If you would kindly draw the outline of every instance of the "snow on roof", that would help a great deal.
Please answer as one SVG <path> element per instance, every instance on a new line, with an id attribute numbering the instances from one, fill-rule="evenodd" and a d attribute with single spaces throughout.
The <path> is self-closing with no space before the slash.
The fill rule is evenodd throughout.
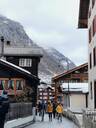
<path id="1" fill-rule="evenodd" d="M 44 85 L 42 84 L 38 86 L 38 88 L 47 89 L 48 88 L 53 89 L 55 88 L 50 85 Z"/>
<path id="2" fill-rule="evenodd" d="M 83 93 L 87 93 L 88 91 L 88 83 L 69 83 L 69 91 L 75 91 L 76 92 L 81 91 Z M 61 87 L 64 92 L 67 91 L 68 91 L 68 83 L 63 83 L 61 86 Z"/>
<path id="3" fill-rule="evenodd" d="M 29 74 L 32 74 L 30 72 L 22 68 L 11 63 L 3 59 L 0 59 L 0 61 L 1 61 L 7 64 L 20 70 Z"/>
<path id="4" fill-rule="evenodd" d="M 20 47 L 16 46 L 12 47 L 14 46 L 7 47 L 9 46 L 5 47 L 4 48 L 4 55 L 8 55 L 6 56 L 10 55 L 14 55 L 18 56 L 16 55 L 29 56 L 41 56 L 42 57 L 43 56 L 43 52 L 41 48 L 39 47 L 30 47 L 32 46 L 28 47 L 25 47 L 21 46 L 23 47 L 18 46 Z"/>

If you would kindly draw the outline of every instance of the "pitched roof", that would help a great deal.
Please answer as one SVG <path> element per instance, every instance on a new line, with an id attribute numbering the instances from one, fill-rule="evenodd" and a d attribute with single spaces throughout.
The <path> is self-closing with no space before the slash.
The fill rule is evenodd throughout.
<path id="1" fill-rule="evenodd" d="M 84 67 L 88 66 L 88 63 L 84 63 L 86 64 L 83 64 L 72 69 L 62 73 L 53 77 L 52 80 L 55 80 L 68 74 L 80 69 Z"/>
<path id="2" fill-rule="evenodd" d="M 32 74 L 30 74 L 32 73 L 22 68 L 11 63 L 5 60 L 1 59 L 0 60 L 0 64 L 5 66 L 8 67 L 9 71 L 10 69 L 17 72 L 21 74 L 25 77 L 29 77 L 30 78 L 38 81 L 39 79 L 39 78 Z"/>
<path id="3" fill-rule="evenodd" d="M 79 13 L 78 27 L 79 28 L 87 28 L 88 22 L 88 16 L 89 4 L 89 0 L 80 0 Z"/>
<path id="4" fill-rule="evenodd" d="M 42 57 L 43 55 L 42 49 L 38 47 L 20 47 L 14 46 L 16 47 L 10 46 L 8 47 L 4 47 L 4 56 L 11 56 L 9 55 L 16 56 L 28 56 L 32 57 L 33 56 Z"/>

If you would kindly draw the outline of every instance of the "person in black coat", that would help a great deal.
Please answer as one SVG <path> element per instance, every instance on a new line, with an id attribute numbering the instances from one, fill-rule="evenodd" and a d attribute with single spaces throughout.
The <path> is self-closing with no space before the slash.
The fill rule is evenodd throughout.
<path id="1" fill-rule="evenodd" d="M 3 91 L 0 97 L 0 128 L 4 128 L 4 124 L 6 116 L 7 112 L 8 114 L 9 104 L 9 100 L 7 94 L 7 92 Z"/>
<path id="2" fill-rule="evenodd" d="M 39 100 L 38 107 L 39 116 L 41 116 L 41 114 L 42 104 Z"/>
<path id="3" fill-rule="evenodd" d="M 44 100 L 42 100 L 41 107 L 41 117 L 42 117 L 41 121 L 44 121 L 44 117 L 45 109 L 45 105 Z"/>
<path id="4" fill-rule="evenodd" d="M 56 106 L 57 108 L 56 102 L 53 102 L 53 115 L 54 119 L 56 115 Z"/>

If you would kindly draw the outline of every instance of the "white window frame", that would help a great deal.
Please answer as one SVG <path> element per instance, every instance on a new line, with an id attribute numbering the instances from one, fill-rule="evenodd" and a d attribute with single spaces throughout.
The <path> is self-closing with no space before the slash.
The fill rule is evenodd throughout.
<path id="1" fill-rule="evenodd" d="M 19 66 L 24 67 L 32 67 L 32 59 L 26 58 L 20 58 L 19 61 Z"/>

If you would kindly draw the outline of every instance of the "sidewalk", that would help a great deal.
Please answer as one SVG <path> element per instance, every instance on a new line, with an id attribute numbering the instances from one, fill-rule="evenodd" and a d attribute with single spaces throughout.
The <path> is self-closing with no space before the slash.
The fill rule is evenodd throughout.
<path id="1" fill-rule="evenodd" d="M 82 115 L 82 111 L 78 110 L 73 110 L 69 108 L 67 109 L 65 109 L 64 112 L 64 116 L 72 120 L 79 128 L 83 128 L 83 120 L 82 117 L 83 119 Z"/>
<path id="2" fill-rule="evenodd" d="M 20 118 L 15 120 L 9 121 L 5 123 L 5 127 L 3 128 L 23 128 L 28 126 L 28 127 L 32 128 L 32 124 L 34 128 L 41 128 L 39 127 L 43 128 L 48 127 L 57 128 L 61 127 L 60 128 L 66 127 L 67 128 L 77 128 L 77 126 L 73 123 L 75 122 L 72 122 L 66 118 L 62 118 L 62 123 L 60 123 L 57 119 L 53 119 L 52 122 L 49 123 L 49 121 L 48 114 L 45 114 L 43 123 L 41 120 L 41 117 L 37 116 L 36 118 L 36 122 L 37 123 L 33 124 L 35 122 L 32 121 L 33 117 L 31 116 L 24 118 Z"/>
<path id="3" fill-rule="evenodd" d="M 76 117 L 79 122 L 81 128 L 83 128 L 83 119 L 81 118 L 83 118 L 82 115 L 83 114 L 75 114 Z"/>
<path id="4" fill-rule="evenodd" d="M 33 123 L 33 116 L 27 116 L 29 117 L 14 119 L 16 120 L 7 121 L 4 126 L 4 128 L 24 128 L 24 127 L 29 125 Z"/>

